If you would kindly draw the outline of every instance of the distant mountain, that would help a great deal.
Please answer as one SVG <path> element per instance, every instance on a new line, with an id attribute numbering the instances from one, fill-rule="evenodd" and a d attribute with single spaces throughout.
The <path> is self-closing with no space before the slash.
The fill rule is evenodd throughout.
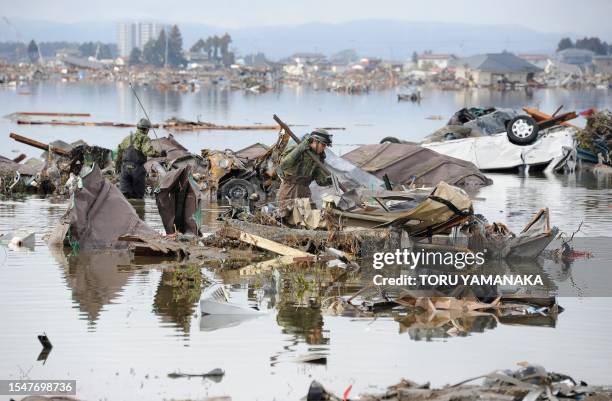
<path id="1" fill-rule="evenodd" d="M 514 52 L 553 52 L 562 36 L 576 37 L 577 35 L 565 32 L 555 33 L 545 33 L 517 25 L 479 25 L 458 23 L 418 22 L 391 20 L 363 20 L 336 24 L 324 23 L 311 23 L 294 26 L 281 25 L 230 29 L 195 23 L 179 23 L 184 41 L 184 47 L 188 48 L 199 38 L 214 34 L 222 35 L 226 31 L 232 36 L 233 42 L 230 47 L 236 49 L 240 55 L 261 51 L 272 59 L 279 59 L 295 52 L 318 52 L 329 55 L 341 50 L 351 48 L 356 50 L 359 55 L 398 60 L 408 59 L 413 51 L 431 50 L 438 53 L 452 53 L 463 55 L 506 50 Z M 28 41 L 33 38 L 38 41 L 91 41 L 116 42 L 116 23 L 100 21 L 84 23 L 63 23 L 17 19 L 8 21 L 0 19 L 0 41 L 17 40 Z"/>

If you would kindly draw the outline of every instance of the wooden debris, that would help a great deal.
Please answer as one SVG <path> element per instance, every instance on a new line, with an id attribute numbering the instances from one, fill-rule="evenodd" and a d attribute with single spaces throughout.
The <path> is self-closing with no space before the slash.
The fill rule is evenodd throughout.
<path id="1" fill-rule="evenodd" d="M 15 158 L 14 157 L 13 162 L 18 163 L 19 163 L 24 160 L 25 160 L 27 156 L 26 155 L 22 153 L 23 154 L 21 154 Z"/>
<path id="2" fill-rule="evenodd" d="M 192 122 L 188 121 L 182 122 L 171 121 L 164 123 L 151 125 L 152 128 L 160 128 L 175 131 L 222 130 L 234 131 L 245 130 L 258 130 L 275 131 L 280 128 L 276 125 L 220 125 L 208 122 Z M 18 119 L 16 124 L 27 125 L 51 125 L 74 126 L 89 126 L 104 127 L 127 128 L 134 128 L 137 124 L 130 123 L 112 122 L 104 121 L 100 122 L 69 120 L 40 120 Z"/>
<path id="3" fill-rule="evenodd" d="M 235 240 L 239 240 L 248 244 L 256 246 L 262 249 L 270 251 L 284 256 L 303 257 L 310 257 L 314 255 L 276 242 L 265 238 L 228 227 L 224 227 L 219 232 L 219 234 Z"/>
<path id="4" fill-rule="evenodd" d="M 15 133 L 11 132 L 9 136 L 18 142 L 23 143 L 27 145 L 32 146 L 45 151 L 51 151 L 62 156 L 67 156 L 71 153 L 61 148 L 51 146 L 47 144 L 37 141 Z"/>
<path id="5" fill-rule="evenodd" d="M 123 235 L 118 238 L 119 241 L 124 241 L 132 243 L 132 247 L 135 256 L 164 256 L 173 257 L 179 260 L 184 259 L 187 255 L 185 248 L 175 241 L 171 241 L 163 238 L 147 238 L 135 235 Z"/>
<path id="6" fill-rule="evenodd" d="M 262 130 L 275 131 L 279 129 L 279 126 L 275 125 L 265 125 L 261 124 L 247 125 L 220 125 L 208 122 L 195 121 L 191 121 L 171 119 L 166 121 L 166 122 L 160 126 L 165 129 L 170 129 L 174 131 L 186 131 L 209 130 Z"/>
<path id="7" fill-rule="evenodd" d="M 51 116 L 74 117 L 89 117 L 92 115 L 89 113 L 73 113 L 51 112 L 16 112 L 15 115 L 34 116 Z"/>
<path id="8" fill-rule="evenodd" d="M 193 121 L 178 119 L 169 119 L 163 123 L 151 124 L 151 128 L 161 128 L 175 132 L 186 131 L 214 130 L 231 131 L 253 130 L 262 131 L 277 131 L 281 127 L 278 125 L 266 125 L 257 123 L 250 125 L 224 125 L 203 121 Z M 81 113 L 53 113 L 20 112 L 11 114 L 17 118 L 16 123 L 23 125 L 51 125 L 74 126 L 89 126 L 104 127 L 127 128 L 134 128 L 137 124 L 105 121 L 99 122 L 91 121 L 69 120 L 57 120 L 59 119 L 43 120 L 21 119 L 18 116 L 44 116 L 89 117 L 91 114 Z M 344 130 L 347 128 L 341 127 L 324 127 L 328 130 Z"/>
<path id="9" fill-rule="evenodd" d="M 54 125 L 77 126 L 97 126 L 108 127 L 125 128 L 136 127 L 136 124 L 125 123 L 107 122 L 91 122 L 85 121 L 63 120 L 24 120 L 18 119 L 16 124 L 25 125 Z M 159 124 L 152 124 L 152 128 L 159 128 Z"/>

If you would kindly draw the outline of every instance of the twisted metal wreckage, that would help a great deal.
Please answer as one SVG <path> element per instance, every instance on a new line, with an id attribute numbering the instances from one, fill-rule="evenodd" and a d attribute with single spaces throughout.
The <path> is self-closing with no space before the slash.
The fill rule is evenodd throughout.
<path id="1" fill-rule="evenodd" d="M 447 158 L 423 167 L 421 151 L 409 163 L 406 154 L 387 152 L 380 156 L 381 149 L 372 149 L 367 145 L 340 158 L 328 150 L 326 161 L 335 185 L 322 190 L 313 186 L 314 201 L 299 199 L 289 203 L 287 210 L 279 210 L 275 202 L 267 200 L 279 185 L 277 170 L 280 156 L 293 134 L 288 126 L 275 116 L 282 128 L 276 143 L 270 147 L 257 144 L 237 152 L 204 150 L 200 155 L 191 154 L 171 136 L 153 140 L 154 145 L 167 153 L 165 157 L 150 159 L 145 166 L 149 174 L 149 185 L 154 196 L 167 234 L 179 233 L 200 236 L 202 232 L 201 204 L 207 198 L 221 197 L 230 201 L 231 209 L 224 215 L 225 225 L 215 236 L 230 238 L 231 228 L 296 246 L 308 245 L 317 252 L 329 246 L 365 257 L 375 249 L 407 248 L 460 250 L 465 248 L 475 251 L 487 248 L 492 256 L 536 258 L 555 236 L 558 229 L 550 227 L 548 210 L 542 208 L 517 236 L 501 223 L 490 224 L 482 217 L 475 214 L 467 192 L 440 179 L 447 178 L 460 185 L 486 185 L 492 182 L 469 163 L 460 162 L 465 171 L 456 174 L 457 161 Z M 82 143 L 68 144 L 58 142 L 46 144 L 12 133 L 14 139 L 45 150 L 45 165 L 27 180 L 19 180 L 41 189 L 72 194 L 71 206 L 63 220 L 63 230 L 83 248 L 123 247 L 126 241 L 146 243 L 145 239 L 161 241 L 160 236 L 142 222 L 111 182 L 115 179 L 110 150 Z M 182 256 L 186 251 L 157 247 Z"/>

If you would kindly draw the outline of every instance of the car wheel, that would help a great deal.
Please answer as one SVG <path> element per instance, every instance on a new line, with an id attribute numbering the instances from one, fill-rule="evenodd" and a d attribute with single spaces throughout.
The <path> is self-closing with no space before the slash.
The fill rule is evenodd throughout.
<path id="1" fill-rule="evenodd" d="M 249 197 L 254 191 L 253 185 L 249 181 L 242 179 L 231 179 L 221 186 L 220 191 L 224 198 L 228 198 L 232 200 L 241 200 L 248 199 Z"/>
<path id="2" fill-rule="evenodd" d="M 385 137 L 379 142 L 380 144 L 389 143 L 401 143 L 399 139 L 394 137 Z"/>
<path id="3" fill-rule="evenodd" d="M 519 115 L 510 120 L 507 125 L 507 135 L 510 142 L 520 146 L 525 146 L 533 143 L 538 139 L 539 127 L 536 122 L 532 117 L 525 115 Z"/>

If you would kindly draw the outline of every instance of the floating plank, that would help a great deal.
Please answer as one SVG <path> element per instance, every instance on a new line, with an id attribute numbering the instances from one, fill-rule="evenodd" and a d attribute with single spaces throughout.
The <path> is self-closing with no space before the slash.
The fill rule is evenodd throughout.
<path id="1" fill-rule="evenodd" d="M 54 116 L 75 117 L 89 117 L 92 115 L 89 113 L 72 113 L 52 112 L 18 112 L 14 113 L 17 114 L 27 116 Z"/>
<path id="2" fill-rule="evenodd" d="M 259 236 L 227 227 L 224 227 L 219 233 L 228 237 L 234 239 L 253 245 L 262 249 L 270 251 L 284 256 L 303 257 L 308 257 L 313 256 L 312 254 L 293 248 Z"/>

